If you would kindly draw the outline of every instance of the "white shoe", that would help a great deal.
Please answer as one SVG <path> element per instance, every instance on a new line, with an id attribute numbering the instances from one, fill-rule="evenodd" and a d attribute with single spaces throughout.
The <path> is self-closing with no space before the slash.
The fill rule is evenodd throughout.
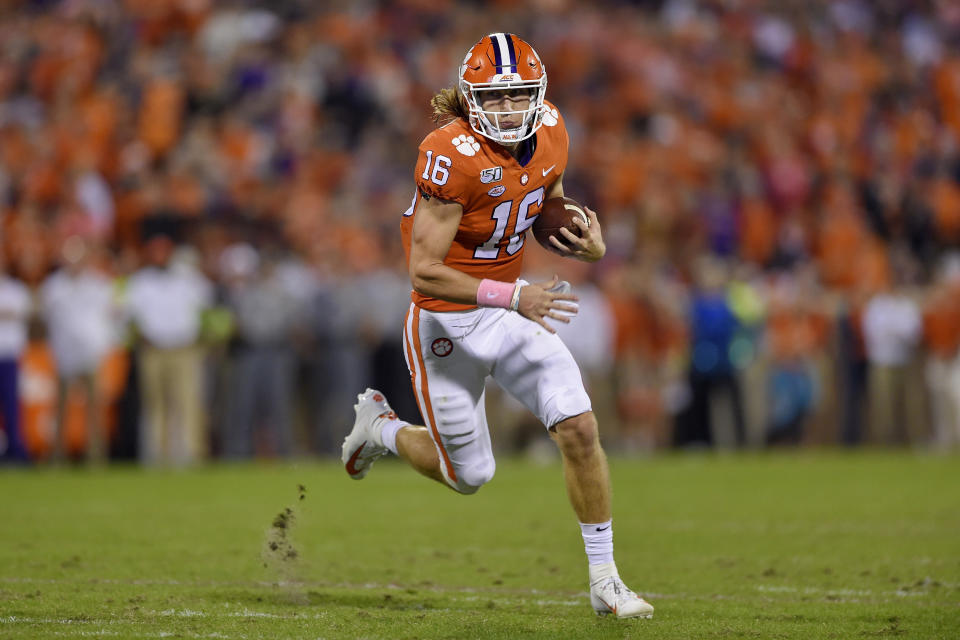
<path id="1" fill-rule="evenodd" d="M 654 607 L 627 587 L 618 576 L 610 576 L 596 581 L 591 585 L 590 594 L 591 604 L 598 615 L 614 614 L 619 618 L 653 618 Z"/>
<path id="2" fill-rule="evenodd" d="M 347 472 L 353 479 L 361 479 L 366 475 L 373 463 L 388 452 L 381 439 L 382 418 L 393 418 L 397 417 L 381 392 L 368 388 L 365 392 L 358 395 L 358 403 L 354 405 L 356 419 L 352 430 L 343 442 L 341 458 Z"/>

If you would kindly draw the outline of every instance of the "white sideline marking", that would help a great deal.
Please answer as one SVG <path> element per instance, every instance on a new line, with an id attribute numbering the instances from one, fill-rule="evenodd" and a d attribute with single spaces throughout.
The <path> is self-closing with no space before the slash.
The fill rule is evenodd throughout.
<path id="1" fill-rule="evenodd" d="M 131 638 L 157 638 L 182 637 L 202 639 L 208 638 L 215 639 L 247 638 L 243 635 L 237 636 L 230 636 L 217 632 L 213 632 L 205 634 L 200 634 L 189 632 L 181 632 L 160 631 L 156 632 L 140 632 L 132 635 L 128 633 L 123 634 L 124 637 Z M 75 630 L 77 631 L 56 631 L 52 635 L 67 637 L 91 637 L 120 636 L 120 632 L 101 630 L 97 631 L 93 631 Z"/>
<path id="2" fill-rule="evenodd" d="M 213 632 L 202 634 L 181 631 L 173 632 L 168 631 L 148 632 L 120 632 L 101 628 L 96 630 L 86 630 L 78 629 L 66 631 L 54 631 L 52 635 L 70 637 L 93 637 L 116 636 L 146 638 L 184 637 L 202 639 L 206 638 L 217 639 L 246 638 L 246 635 L 231 636 L 218 632 Z M 34 624 L 60 624 L 64 625 L 87 624 L 114 624 L 122 621 L 116 620 L 82 620 L 33 618 L 17 616 L 8 616 L 0 618 L 0 622 L 6 623 L 8 622 Z"/>
<path id="3" fill-rule="evenodd" d="M 755 585 L 756 591 L 775 593 L 800 593 L 808 595 L 815 595 L 820 594 L 832 596 L 848 596 L 869 597 L 877 595 L 881 596 L 890 594 L 902 597 L 924 595 L 926 592 L 916 591 L 907 591 L 902 589 L 898 589 L 890 591 L 876 592 L 872 590 L 838 589 L 825 589 L 814 587 L 806 587 L 802 588 L 790 586 L 779 586 Z"/>
<path id="4" fill-rule="evenodd" d="M 206 617 L 207 613 L 201 611 L 197 611 L 186 609 L 181 610 L 169 609 L 155 613 L 155 615 L 164 616 L 189 617 Z"/>
<path id="5" fill-rule="evenodd" d="M 720 521 L 711 524 L 712 528 L 718 532 L 738 534 L 780 534 L 789 535 L 797 533 L 811 533 L 819 535 L 854 534 L 863 534 L 880 535 L 886 537 L 938 533 L 944 528 L 928 523 L 917 523 L 906 521 L 901 521 L 884 527 L 883 531 L 878 531 L 875 525 L 853 522 L 823 523 L 812 526 L 801 522 L 754 522 L 746 523 L 739 521 Z M 694 520 L 677 520 L 656 525 L 656 530 L 664 532 L 695 532 L 701 530 L 702 522 Z"/>
<path id="6" fill-rule="evenodd" d="M 542 606 L 583 606 L 587 600 L 586 596 L 581 598 L 563 600 L 551 599 L 541 599 L 534 601 L 534 604 Z M 512 600 L 503 598 L 499 598 L 475 595 L 476 596 L 468 596 L 462 599 L 467 602 L 488 601 L 498 604 L 508 605 L 516 603 Z"/>
<path id="7" fill-rule="evenodd" d="M 9 624 L 25 623 L 28 624 L 60 624 L 64 625 L 81 624 L 115 624 L 120 620 L 104 619 L 77 619 L 63 618 L 59 619 L 53 618 L 37 618 L 12 615 L 0 618 L 0 623 Z"/>
<path id="8" fill-rule="evenodd" d="M 773 593 L 792 593 L 834 598 L 838 602 L 859 602 L 858 598 L 879 598 L 883 601 L 887 601 L 891 595 L 899 598 L 920 597 L 930 594 L 928 590 L 916 590 L 912 591 L 901 589 L 877 592 L 870 590 L 840 589 L 825 589 L 814 587 L 806 587 L 802 588 L 785 585 L 756 585 L 755 589 L 760 592 Z"/>

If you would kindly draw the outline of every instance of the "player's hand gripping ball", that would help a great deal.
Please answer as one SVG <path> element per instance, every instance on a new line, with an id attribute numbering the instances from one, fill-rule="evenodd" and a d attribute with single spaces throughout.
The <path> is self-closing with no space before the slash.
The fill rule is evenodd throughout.
<path id="1" fill-rule="evenodd" d="M 577 237 L 581 237 L 581 229 L 572 221 L 577 217 L 581 218 L 585 224 L 589 227 L 590 221 L 582 205 L 572 199 L 564 197 L 546 199 L 540 213 L 533 224 L 533 232 L 538 242 L 545 248 L 556 253 L 560 253 L 550 242 L 549 238 L 552 234 L 563 244 L 569 245 L 559 230 L 565 227 Z"/>

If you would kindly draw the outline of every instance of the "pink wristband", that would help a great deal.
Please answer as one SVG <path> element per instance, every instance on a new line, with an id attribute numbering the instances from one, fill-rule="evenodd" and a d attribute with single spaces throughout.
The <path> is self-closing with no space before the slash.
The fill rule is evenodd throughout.
<path id="1" fill-rule="evenodd" d="M 517 284 L 487 279 L 483 279 L 478 287 L 477 296 L 477 305 L 485 307 L 497 307 L 511 309 L 513 295 Z"/>

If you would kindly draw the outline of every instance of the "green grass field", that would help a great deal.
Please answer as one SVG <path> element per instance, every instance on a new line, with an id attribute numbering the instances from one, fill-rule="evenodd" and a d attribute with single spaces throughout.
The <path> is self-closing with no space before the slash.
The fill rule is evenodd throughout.
<path id="1" fill-rule="evenodd" d="M 586 563 L 578 529 L 563 492 L 559 467 L 501 460 L 496 479 L 474 496 L 458 496 L 416 475 L 395 461 L 381 461 L 364 482 L 350 481 L 337 464 L 304 462 L 287 466 L 218 466 L 183 472 L 115 468 L 107 470 L 9 470 L 0 472 L 0 638 L 106 637 L 127 638 L 585 638 L 797 638 L 960 638 L 960 458 L 896 453 L 808 452 L 765 455 L 668 455 L 651 459 L 614 459 L 615 537 L 620 574 L 657 607 L 653 620 L 620 621 L 593 615 L 586 596 Z M 294 511 L 290 528 L 275 520 L 288 506 Z"/>

